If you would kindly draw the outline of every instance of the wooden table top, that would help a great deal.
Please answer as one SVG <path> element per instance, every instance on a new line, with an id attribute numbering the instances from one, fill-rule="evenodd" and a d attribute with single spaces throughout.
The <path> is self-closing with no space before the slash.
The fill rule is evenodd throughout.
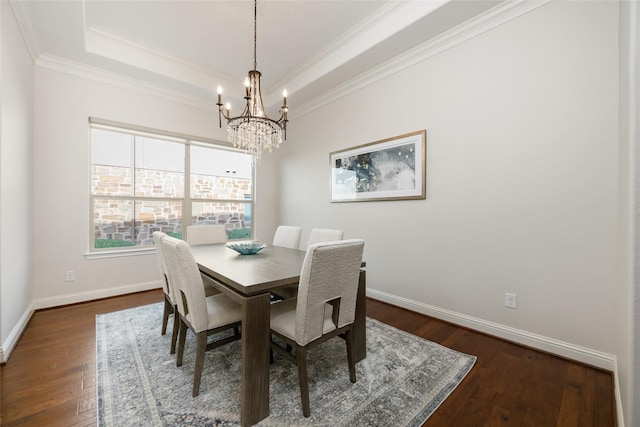
<path id="1" fill-rule="evenodd" d="M 275 246 L 270 245 L 255 255 L 241 255 L 231 249 L 227 248 L 225 244 L 191 246 L 191 250 L 202 272 L 215 279 L 245 296 L 249 296 L 266 292 L 281 287 L 298 283 L 306 251 Z"/>

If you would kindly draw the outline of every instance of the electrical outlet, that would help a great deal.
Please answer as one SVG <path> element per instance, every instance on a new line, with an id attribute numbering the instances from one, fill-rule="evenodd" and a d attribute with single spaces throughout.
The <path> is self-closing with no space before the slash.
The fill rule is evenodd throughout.
<path id="1" fill-rule="evenodd" d="M 515 309 L 517 308 L 517 295 L 513 293 L 505 293 L 505 307 Z"/>
<path id="2" fill-rule="evenodd" d="M 66 282 L 70 282 L 75 281 L 75 271 L 71 270 L 65 272 L 65 280 Z"/>

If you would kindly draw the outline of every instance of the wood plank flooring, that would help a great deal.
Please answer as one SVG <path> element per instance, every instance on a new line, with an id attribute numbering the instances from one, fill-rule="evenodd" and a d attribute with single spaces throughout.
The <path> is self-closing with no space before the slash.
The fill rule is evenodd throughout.
<path id="1" fill-rule="evenodd" d="M 0 410 L 1 426 L 58 426 L 63 427 L 96 425 L 95 315 L 162 301 L 164 296 L 161 290 L 156 290 L 40 311 L 35 313 L 6 365 L 0 368 L 1 399 Z"/>
<path id="2" fill-rule="evenodd" d="M 615 423 L 612 374 L 533 350 L 380 302 L 367 300 L 367 314 L 371 317 L 456 350 L 477 356 L 477 363 L 464 381 L 426 422 L 424 426 L 537 426 L 579 426 L 614 427 Z M 95 315 L 162 301 L 162 291 L 156 290 L 36 312 L 7 364 L 0 368 L 0 425 L 5 426 L 96 426 L 95 331 Z"/>

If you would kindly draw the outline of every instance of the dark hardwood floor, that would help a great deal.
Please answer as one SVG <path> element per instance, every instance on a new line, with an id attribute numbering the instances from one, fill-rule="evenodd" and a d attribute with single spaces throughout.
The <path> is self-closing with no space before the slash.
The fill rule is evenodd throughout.
<path id="1" fill-rule="evenodd" d="M 477 356 L 476 365 L 463 381 L 423 426 L 534 426 L 538 427 L 593 426 L 612 427 L 616 425 L 613 385 L 613 377 L 610 373 L 479 333 L 413 312 L 369 299 L 367 303 L 367 315 L 398 328 L 438 343 L 449 348 Z"/>
<path id="2" fill-rule="evenodd" d="M 462 383 L 427 421 L 424 426 L 582 426 L 615 427 L 615 417 L 612 374 L 461 328 L 429 317 L 369 299 L 366 313 L 371 317 L 456 350 L 477 356 L 476 365 Z M 0 368 L 0 425 L 8 426 L 96 426 L 95 333 L 95 315 L 161 301 L 163 297 L 160 289 L 36 312 L 7 364 Z"/>

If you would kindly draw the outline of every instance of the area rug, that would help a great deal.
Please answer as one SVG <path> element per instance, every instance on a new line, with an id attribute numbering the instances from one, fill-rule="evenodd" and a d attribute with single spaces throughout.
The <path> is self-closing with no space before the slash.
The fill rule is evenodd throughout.
<path id="1" fill-rule="evenodd" d="M 258 426 L 420 426 L 452 392 L 474 365 L 476 357 L 457 352 L 368 318 L 367 323 L 367 357 L 357 364 L 357 383 L 349 382 L 345 343 L 339 339 L 332 339 L 310 350 L 308 357 L 311 417 L 303 418 L 296 366 L 276 354 L 270 373 L 270 416 L 260 422 Z M 169 355 L 170 335 L 160 336 L 162 304 L 154 304 L 96 316 L 98 426 L 238 426 L 241 355 L 239 341 L 206 353 L 200 396 L 192 397 L 195 340 L 192 333 L 188 333 L 183 366 L 175 367 L 175 355 Z"/>

